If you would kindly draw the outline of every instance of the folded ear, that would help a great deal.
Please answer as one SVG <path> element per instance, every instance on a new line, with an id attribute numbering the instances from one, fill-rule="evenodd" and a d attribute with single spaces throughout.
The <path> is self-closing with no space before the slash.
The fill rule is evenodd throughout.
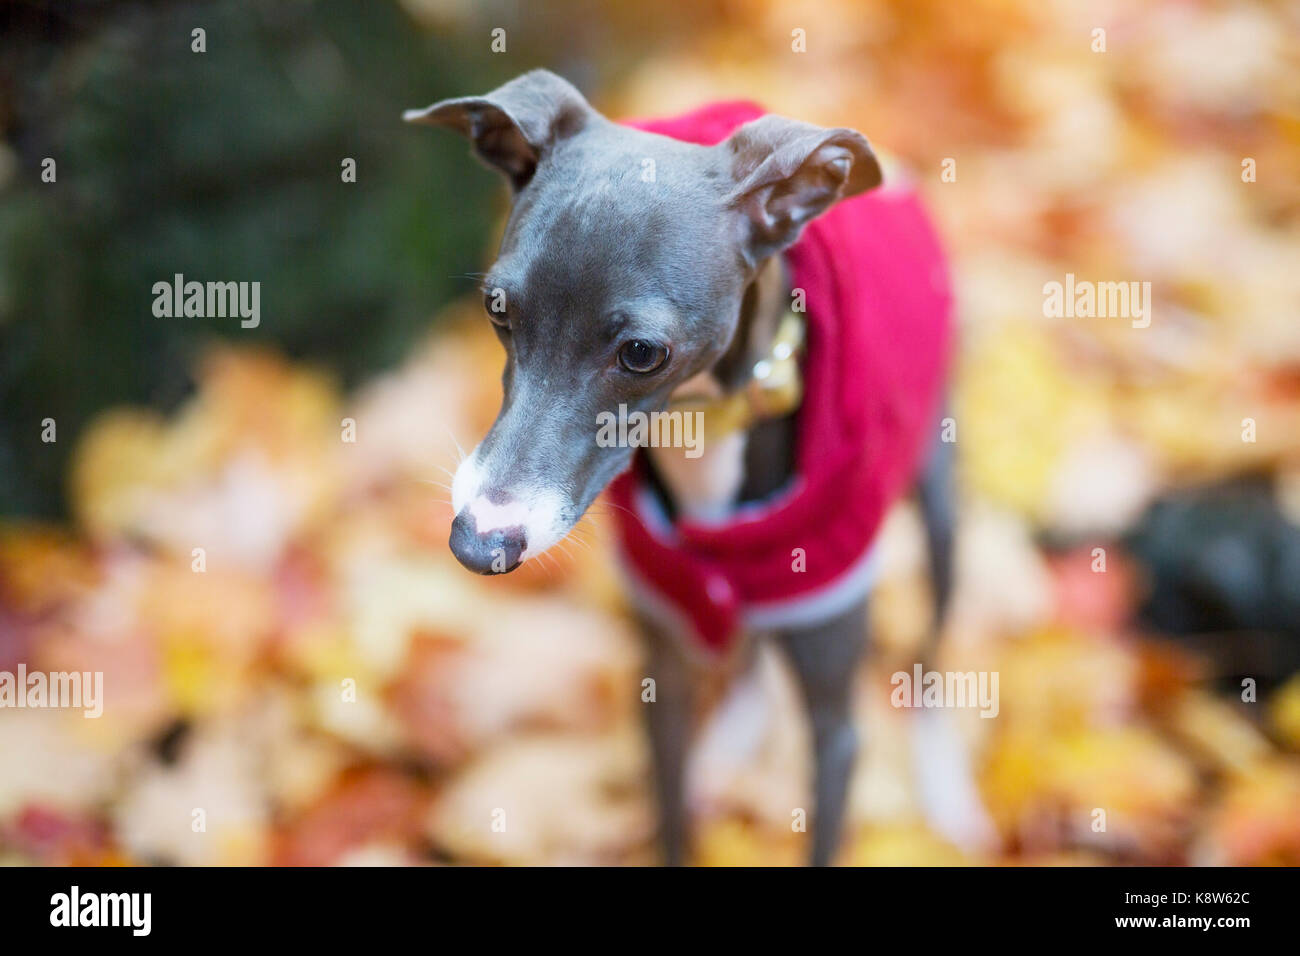
<path id="1" fill-rule="evenodd" d="M 882 179 L 881 169 L 865 137 L 847 128 L 828 129 L 774 115 L 766 115 L 741 127 L 718 147 L 730 152 L 732 175 L 736 185 L 727 200 L 744 215 L 747 234 L 746 254 L 752 264 L 788 246 L 798 238 L 803 226 L 839 200 L 878 186 Z"/>
<path id="2" fill-rule="evenodd" d="M 444 100 L 422 110 L 408 110 L 402 115 L 405 121 L 453 128 L 471 139 L 476 154 L 487 164 L 505 174 L 517 192 L 528 184 L 542 155 L 557 139 L 578 131 L 594 112 L 578 90 L 562 78 L 548 71 L 538 69 L 525 74 L 483 96 Z"/>

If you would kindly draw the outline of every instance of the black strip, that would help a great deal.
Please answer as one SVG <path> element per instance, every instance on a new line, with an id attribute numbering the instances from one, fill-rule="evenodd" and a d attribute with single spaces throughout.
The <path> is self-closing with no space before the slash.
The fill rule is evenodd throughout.
<path id="1" fill-rule="evenodd" d="M 344 941 L 391 942 L 420 949 L 499 947 L 511 931 L 528 934 L 535 946 L 585 940 L 613 947 L 650 936 L 664 944 L 724 935 L 733 942 L 756 932 L 793 931 L 804 938 L 826 935 L 872 949 L 889 939 L 928 945 L 950 938 L 981 946 L 1034 939 L 1050 945 L 1100 937 L 1182 945 L 1195 937 L 1231 947 L 1262 931 L 1274 938 L 1293 926 L 1294 870 L 1104 868 L 892 869 L 887 871 L 821 870 L 526 870 L 431 867 L 405 870 L 135 869 L 106 870 L 0 869 L 0 903 L 6 946 L 64 944 L 41 952 L 65 952 L 67 944 L 95 946 L 257 943 L 328 944 L 333 952 Z M 80 893 L 150 893 L 150 936 L 134 937 L 130 928 L 52 928 L 51 898 L 76 884 Z M 1248 918 L 1251 925 L 1202 929 L 1161 924 L 1190 918 Z M 1153 926 L 1116 925 L 1131 918 L 1156 920 Z"/>

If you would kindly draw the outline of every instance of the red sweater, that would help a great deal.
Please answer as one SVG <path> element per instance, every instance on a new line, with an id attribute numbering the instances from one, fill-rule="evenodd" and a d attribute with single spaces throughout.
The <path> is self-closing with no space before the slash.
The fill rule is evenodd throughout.
<path id="1" fill-rule="evenodd" d="M 748 613 L 768 611 L 830 593 L 854 570 L 871 546 L 887 509 L 911 484 L 937 431 L 939 408 L 951 342 L 951 298 L 945 256 L 919 201 L 911 191 L 887 185 L 840 203 L 806 226 L 798 242 L 785 252 L 795 287 L 806 290 L 806 343 L 803 366 L 805 396 L 797 415 L 794 479 L 788 490 L 756 508 L 746 507 L 725 525 L 657 522 L 646 509 L 643 451 L 610 487 L 624 564 L 658 600 L 678 609 L 708 647 L 723 650 Z M 712 146 L 764 111 L 750 103 L 720 103 L 675 118 L 631 124 L 645 130 Z"/>

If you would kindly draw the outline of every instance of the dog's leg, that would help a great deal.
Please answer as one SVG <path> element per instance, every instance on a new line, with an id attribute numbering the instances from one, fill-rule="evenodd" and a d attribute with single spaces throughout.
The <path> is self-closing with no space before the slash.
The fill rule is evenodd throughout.
<path id="1" fill-rule="evenodd" d="M 994 828 L 981 802 L 967 749 L 948 712 L 921 710 L 910 721 L 918 797 L 923 813 L 932 828 L 955 844 L 971 852 L 989 847 L 995 840 Z M 920 655 L 923 668 L 930 671 L 936 664 L 937 647 L 952 589 L 956 492 L 955 483 L 955 444 L 936 439 L 918 482 L 917 497 L 925 527 L 933 594 L 933 621 L 928 642 Z"/>
<path id="2" fill-rule="evenodd" d="M 671 866 L 682 865 L 687 856 L 689 825 L 686 809 L 685 770 L 694 721 L 695 688 L 699 676 L 678 635 L 670 628 L 646 615 L 639 615 L 646 649 L 646 675 L 654 680 L 655 700 L 643 703 L 651 747 L 659 823 L 659 837 L 665 864 Z"/>
<path id="3" fill-rule="evenodd" d="M 935 440 L 917 484 L 917 497 L 925 530 L 933 596 L 933 621 L 930 634 L 931 640 L 926 656 L 933 657 L 934 646 L 941 631 L 952 589 L 953 571 L 953 550 L 956 500 L 954 443 Z M 922 661 L 928 667 L 933 661 Z"/>
<path id="4" fill-rule="evenodd" d="M 832 862 L 839 844 L 849 782 L 857 754 L 858 740 L 852 717 L 852 694 L 858 666 L 866 641 L 867 624 L 865 602 L 860 602 L 839 616 L 817 626 L 783 629 L 776 635 L 792 663 L 807 704 L 812 732 L 815 766 L 813 791 L 814 797 L 812 865 L 821 866 Z"/>

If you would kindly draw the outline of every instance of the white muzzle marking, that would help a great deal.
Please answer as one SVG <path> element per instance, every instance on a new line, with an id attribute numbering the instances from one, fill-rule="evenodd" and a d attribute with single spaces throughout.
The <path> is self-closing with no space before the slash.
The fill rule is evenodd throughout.
<path id="1" fill-rule="evenodd" d="M 484 534 L 497 529 L 520 527 L 524 529 L 526 546 L 520 560 L 527 560 L 540 554 L 561 540 L 569 529 L 562 519 L 564 499 L 552 490 L 542 487 L 526 489 L 520 497 L 509 499 L 500 504 L 493 503 L 483 494 L 484 472 L 478 461 L 478 447 L 457 468 L 452 485 L 452 506 L 457 515 L 466 509 L 475 520 L 477 533 Z"/>

